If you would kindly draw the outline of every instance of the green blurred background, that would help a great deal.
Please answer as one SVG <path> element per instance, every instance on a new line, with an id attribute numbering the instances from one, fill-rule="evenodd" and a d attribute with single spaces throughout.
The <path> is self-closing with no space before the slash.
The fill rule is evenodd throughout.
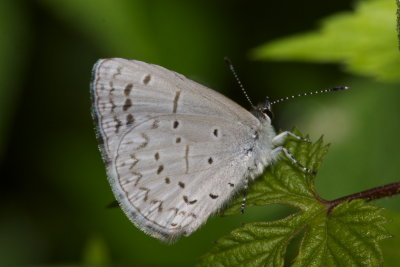
<path id="1" fill-rule="evenodd" d="M 92 65 L 100 58 L 111 57 L 131 58 L 157 64 L 176 71 L 225 94 L 245 107 L 249 106 L 223 60 L 224 55 L 231 58 L 253 102 L 262 102 L 268 94 L 272 99 L 288 95 L 340 85 L 348 85 L 353 89 L 342 93 L 299 99 L 276 106 L 274 124 L 277 129 L 289 129 L 295 126 L 315 140 L 322 135 L 332 145 L 317 178 L 317 188 L 322 197 L 331 199 L 400 180 L 399 153 L 400 115 L 400 61 L 397 47 L 395 23 L 395 1 L 383 0 L 366 1 L 383 8 L 362 9 L 352 1 L 232 1 L 66 0 L 47 0 L 25 1 L 1 0 L 0 5 L 0 157 L 1 166 L 0 266 L 78 266 L 95 265 L 118 266 L 191 266 L 213 246 L 213 241 L 242 223 L 279 218 L 288 212 L 285 207 L 277 206 L 248 209 L 244 215 L 211 218 L 200 230 L 172 245 L 167 245 L 147 236 L 134 227 L 120 210 L 106 208 L 113 198 L 97 146 L 90 111 L 89 85 Z M 399 225 L 391 224 L 395 237 L 382 245 L 388 266 L 399 260 L 400 244 L 396 232 L 400 235 Z M 395 219 L 400 211 L 400 196 L 373 202 L 389 210 Z M 359 11 L 371 19 L 357 20 L 351 28 L 345 18 Z M 335 21 L 344 20 L 332 27 L 320 21 L 336 13 Z M 295 36 L 278 43 L 268 43 L 287 36 Z M 312 30 L 312 35 L 298 35 Z"/>

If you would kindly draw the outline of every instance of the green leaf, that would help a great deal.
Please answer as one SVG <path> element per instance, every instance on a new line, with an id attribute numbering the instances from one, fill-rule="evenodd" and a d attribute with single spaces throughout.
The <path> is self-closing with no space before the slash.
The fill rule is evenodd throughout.
<path id="1" fill-rule="evenodd" d="M 319 216 L 316 216 L 308 226 L 303 238 L 299 253 L 292 266 L 377 266 L 381 265 L 383 260 L 381 250 L 377 242 L 389 237 L 388 233 L 383 226 L 386 222 L 379 208 L 373 206 L 365 205 L 363 200 L 356 200 L 351 202 L 344 202 L 333 210 L 329 215 L 325 210 L 321 210 Z"/>
<path id="2" fill-rule="evenodd" d="M 284 262 L 283 257 L 286 251 L 286 248 L 289 242 L 294 236 L 297 230 L 304 224 L 303 217 L 294 215 L 278 221 L 247 224 L 240 228 L 235 230 L 230 234 L 220 239 L 217 243 L 213 250 L 204 257 L 201 266 L 238 266 L 242 265 L 251 266 L 282 266 Z"/>
<path id="3" fill-rule="evenodd" d="M 256 59 L 271 60 L 288 60 L 326 63 L 324 62 L 344 63 L 347 71 L 351 73 L 360 75 L 371 76 L 383 81 L 400 81 L 400 55 L 397 47 L 398 42 L 396 39 L 396 5 L 394 0 L 370 0 L 368 1 L 360 1 L 356 7 L 354 12 L 345 12 L 334 15 L 325 19 L 322 23 L 320 29 L 312 32 L 296 35 L 267 43 L 253 50 L 251 55 Z"/>
<path id="4" fill-rule="evenodd" d="M 315 177 L 307 174 L 288 160 L 283 157 L 279 162 L 267 169 L 266 173 L 252 184 L 249 190 L 247 206 L 280 203 L 295 207 L 298 211 L 278 221 L 249 223 L 244 225 L 218 240 L 212 250 L 201 258 L 199 266 L 283 266 L 285 262 L 285 256 L 288 245 L 298 236 L 302 237 L 297 256 L 292 262 L 292 266 L 377 266 L 382 264 L 383 258 L 378 242 L 390 236 L 383 226 L 387 221 L 379 208 L 365 204 L 363 200 L 355 200 L 351 202 L 343 202 L 334 208 L 330 208 L 329 202 L 319 197 L 314 188 L 314 181 Z M 324 144 L 321 137 L 316 143 L 312 144 L 291 139 L 284 144 L 300 163 L 314 170 L 318 170 L 322 160 L 327 151 L 328 146 Z M 237 198 L 224 214 L 234 214 L 240 210 L 241 197 Z M 301 135 L 297 130 L 296 134 Z"/>

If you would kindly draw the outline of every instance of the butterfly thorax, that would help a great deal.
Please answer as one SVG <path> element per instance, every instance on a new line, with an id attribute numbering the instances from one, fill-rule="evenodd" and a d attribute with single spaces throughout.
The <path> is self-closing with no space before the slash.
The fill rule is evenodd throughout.
<path id="1" fill-rule="evenodd" d="M 262 107 L 253 110 L 253 114 L 259 119 L 260 123 L 258 128 L 255 132 L 254 141 L 254 148 L 252 152 L 252 158 L 254 159 L 254 163 L 253 167 L 249 169 L 249 174 L 252 180 L 263 172 L 266 166 L 270 165 L 274 160 L 271 154 L 271 152 L 274 147 L 272 140 L 277 135 L 271 123 L 270 117 L 265 113 L 263 111 Z"/>

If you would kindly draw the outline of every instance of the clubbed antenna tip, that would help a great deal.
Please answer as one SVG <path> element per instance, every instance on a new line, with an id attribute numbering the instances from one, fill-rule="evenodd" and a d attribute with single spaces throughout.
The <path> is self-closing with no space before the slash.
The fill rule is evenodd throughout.
<path id="1" fill-rule="evenodd" d="M 232 64 L 231 60 L 227 57 L 224 57 L 224 61 L 225 61 L 227 65 L 228 63 L 228 66 L 231 66 Z"/>
<path id="2" fill-rule="evenodd" d="M 350 88 L 347 86 L 340 86 L 332 88 L 331 87 L 331 91 L 335 91 L 346 90 Z"/>

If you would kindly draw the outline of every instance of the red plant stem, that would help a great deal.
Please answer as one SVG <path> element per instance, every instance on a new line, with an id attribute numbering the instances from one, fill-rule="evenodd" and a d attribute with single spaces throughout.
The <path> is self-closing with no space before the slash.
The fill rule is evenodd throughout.
<path id="1" fill-rule="evenodd" d="M 398 194 L 400 194 L 400 182 L 395 182 L 397 183 L 388 184 L 383 186 L 377 187 L 357 193 L 353 194 L 333 200 L 329 201 L 321 198 L 317 198 L 323 203 L 327 205 L 329 211 L 330 211 L 335 207 L 341 203 L 346 201 L 350 201 L 356 199 L 365 199 L 366 201 L 370 201 L 386 197 L 389 197 Z"/>

